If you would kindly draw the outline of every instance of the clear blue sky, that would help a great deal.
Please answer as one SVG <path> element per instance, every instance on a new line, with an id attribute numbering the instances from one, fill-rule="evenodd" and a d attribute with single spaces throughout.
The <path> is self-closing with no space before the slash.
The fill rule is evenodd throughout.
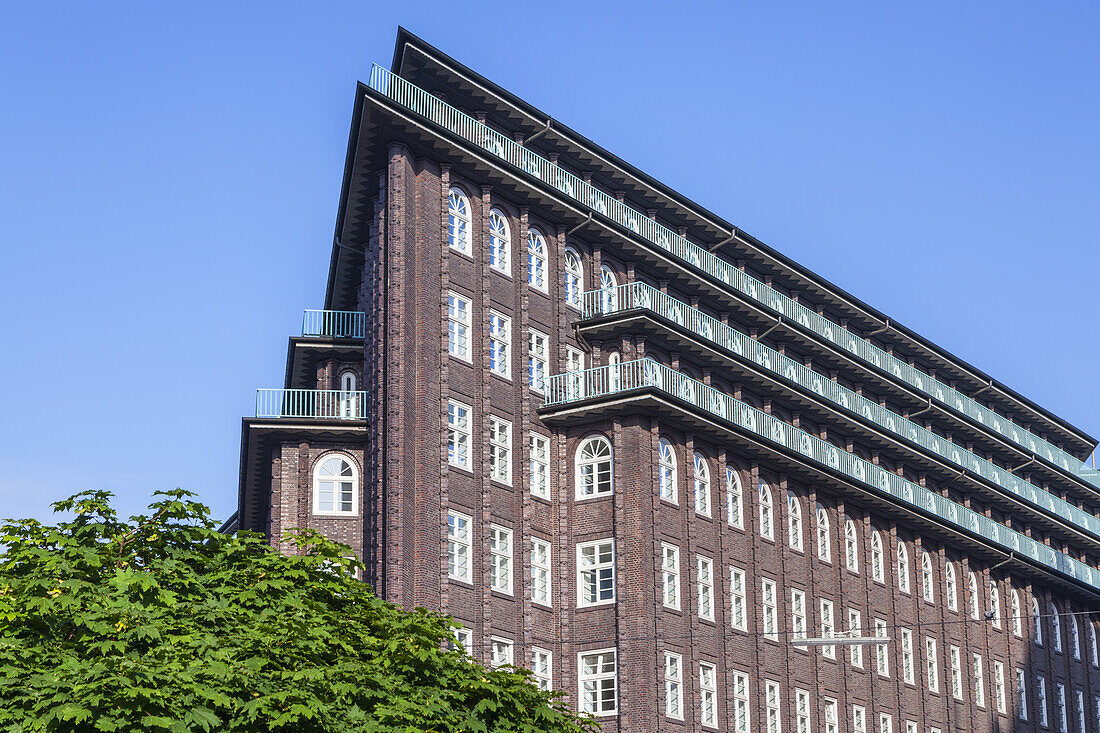
<path id="1" fill-rule="evenodd" d="M 49 502 L 83 488 L 110 488 L 125 511 L 142 509 L 151 490 L 179 486 L 194 490 L 223 518 L 235 508 L 241 417 L 253 409 L 255 387 L 282 385 L 287 337 L 299 329 L 301 310 L 321 306 L 356 80 L 366 78 L 372 61 L 388 64 L 399 23 L 577 130 L 1090 433 L 1100 434 L 1096 286 L 1100 271 L 1100 4 L 1080 2 L 596 3 L 541 3 L 5 3 L 0 6 L 0 309 L 4 326 L 0 383 L 0 516 L 49 516 Z"/>

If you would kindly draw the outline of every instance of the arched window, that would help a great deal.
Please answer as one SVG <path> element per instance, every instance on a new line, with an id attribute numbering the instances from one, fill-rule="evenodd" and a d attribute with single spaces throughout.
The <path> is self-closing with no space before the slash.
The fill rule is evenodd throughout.
<path id="1" fill-rule="evenodd" d="M 704 516 L 710 516 L 711 510 L 709 467 L 704 456 L 700 452 L 695 452 L 693 458 L 693 468 L 695 503 L 695 511 Z"/>
<path id="2" fill-rule="evenodd" d="M 1080 651 L 1080 639 L 1078 622 L 1076 616 L 1071 612 L 1067 614 L 1069 624 L 1070 638 L 1070 646 L 1074 659 L 1080 660 L 1081 656 Z"/>
<path id="3" fill-rule="evenodd" d="M 659 442 L 659 453 L 658 457 L 659 471 L 659 486 L 661 499 L 675 503 L 677 502 L 677 474 L 675 452 L 670 442 L 662 438 Z"/>
<path id="4" fill-rule="evenodd" d="M 999 589 L 995 581 L 990 581 L 990 610 L 993 615 L 991 621 L 993 627 L 998 629 L 1002 628 L 1002 619 Z"/>
<path id="5" fill-rule="evenodd" d="M 759 485 L 760 502 L 759 517 L 760 532 L 762 537 L 769 539 L 774 539 L 773 509 L 772 498 L 772 494 L 770 488 L 766 482 L 761 481 Z"/>
<path id="6" fill-rule="evenodd" d="M 949 561 L 947 561 L 944 569 L 945 575 L 946 599 L 947 607 L 953 611 L 958 611 L 958 593 L 956 573 L 954 565 Z"/>
<path id="7" fill-rule="evenodd" d="M 315 514 L 340 515 L 357 515 L 358 476 L 354 462 L 347 456 L 340 454 L 325 456 L 317 464 L 314 470 L 313 493 L 313 510 Z"/>
<path id="8" fill-rule="evenodd" d="M 457 188 L 452 187 L 449 192 L 448 199 L 448 244 L 453 249 L 467 255 L 471 255 L 470 238 L 470 207 L 469 202 L 465 195 Z"/>
<path id="9" fill-rule="evenodd" d="M 922 550 L 921 557 L 921 584 L 922 596 L 924 600 L 930 603 L 934 602 L 934 588 L 933 565 L 931 557 L 929 553 Z"/>
<path id="10" fill-rule="evenodd" d="M 614 273 L 608 266 L 602 265 L 600 273 L 600 304 L 601 312 L 606 313 L 614 312 L 617 308 L 618 304 L 618 298 L 617 281 Z"/>
<path id="11" fill-rule="evenodd" d="M 881 534 L 876 530 L 871 533 L 871 559 L 872 579 L 878 582 L 885 582 L 884 565 L 884 554 Z"/>
<path id="12" fill-rule="evenodd" d="M 899 540 L 897 548 L 897 570 L 899 589 L 906 594 L 910 591 L 910 573 L 909 556 L 907 548 L 904 542 Z"/>
<path id="13" fill-rule="evenodd" d="M 856 524 L 853 520 L 849 519 L 845 521 L 845 560 L 846 568 L 852 572 L 858 572 L 859 565 L 858 554 L 858 532 Z"/>
<path id="14" fill-rule="evenodd" d="M 608 356 L 608 377 L 609 387 L 612 392 L 618 392 L 622 387 L 622 380 L 621 357 L 618 351 L 611 351 Z"/>
<path id="15" fill-rule="evenodd" d="M 1052 647 L 1055 652 L 1062 652 L 1062 637 L 1060 619 L 1060 615 L 1057 607 L 1052 601 L 1048 605 L 1048 610 L 1050 618 L 1051 635 Z"/>
<path id="16" fill-rule="evenodd" d="M 506 274 L 510 273 L 510 255 L 511 245 L 510 228 L 504 214 L 496 209 L 491 209 L 489 217 L 489 261 L 490 267 Z"/>
<path id="17" fill-rule="evenodd" d="M 356 392 L 357 382 L 356 375 L 350 371 L 344 371 L 340 377 L 339 416 L 347 418 L 353 418 L 359 415 Z"/>
<path id="18" fill-rule="evenodd" d="M 725 473 L 726 484 L 727 522 L 733 526 L 743 528 L 744 524 L 742 497 L 742 486 L 737 470 L 728 466 Z"/>
<path id="19" fill-rule="evenodd" d="M 1012 627 L 1014 635 L 1018 637 L 1023 637 L 1023 627 L 1022 608 L 1018 591 L 1012 589 L 1010 597 L 1010 614 L 1012 618 Z"/>
<path id="20" fill-rule="evenodd" d="M 980 619 L 981 615 L 979 588 L 976 574 L 970 571 L 967 582 L 968 586 L 969 604 L 970 615 L 972 619 Z"/>
<path id="21" fill-rule="evenodd" d="M 528 264 L 527 275 L 529 285 L 545 292 L 547 290 L 546 273 L 547 250 L 545 241 L 540 231 L 534 228 L 529 228 L 527 238 L 527 260 Z"/>
<path id="22" fill-rule="evenodd" d="M 1090 618 L 1087 622 L 1089 631 L 1090 657 L 1091 663 L 1095 666 L 1100 666 L 1100 648 L 1098 648 L 1096 629 L 1094 624 Z"/>
<path id="23" fill-rule="evenodd" d="M 578 309 L 581 309 L 581 296 L 583 288 L 583 268 L 580 257 L 574 249 L 568 247 L 565 252 L 566 304 Z"/>
<path id="24" fill-rule="evenodd" d="M 786 497 L 788 520 L 788 544 L 792 548 L 802 552 L 803 546 L 802 511 L 799 498 L 792 492 L 788 490 Z"/>
<path id="25" fill-rule="evenodd" d="M 592 436 L 581 442 L 576 453 L 576 496 L 581 499 L 595 496 L 611 494 L 613 490 L 612 449 L 609 441 L 602 436 Z"/>
<path id="26" fill-rule="evenodd" d="M 817 550 L 818 557 L 823 561 L 830 562 L 831 558 L 830 523 L 826 507 L 822 503 L 817 503 L 816 508 L 816 528 Z"/>
<path id="27" fill-rule="evenodd" d="M 1039 603 L 1036 598 L 1032 597 L 1032 611 L 1033 629 L 1034 641 L 1036 645 L 1043 646 L 1043 641 L 1042 622 Z"/>

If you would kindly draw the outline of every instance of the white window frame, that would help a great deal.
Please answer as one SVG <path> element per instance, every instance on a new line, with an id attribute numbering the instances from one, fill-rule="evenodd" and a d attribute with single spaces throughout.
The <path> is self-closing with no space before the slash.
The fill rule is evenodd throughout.
<path id="1" fill-rule="evenodd" d="M 700 716 L 701 724 L 705 727 L 718 728 L 717 694 L 717 669 L 715 665 L 707 662 L 699 662 Z"/>
<path id="2" fill-rule="evenodd" d="M 1086 733 L 1086 714 L 1083 690 L 1079 689 L 1075 690 L 1078 724 L 1078 733 Z"/>
<path id="3" fill-rule="evenodd" d="M 897 548 L 897 572 L 898 588 L 902 593 L 909 594 L 911 589 L 910 582 L 910 566 L 908 549 L 904 541 L 898 539 Z"/>
<path id="4" fill-rule="evenodd" d="M 730 566 L 730 616 L 732 628 L 743 631 L 748 630 L 747 617 L 746 576 L 745 570 L 734 566 Z"/>
<path id="5" fill-rule="evenodd" d="M 1010 598 L 1010 613 L 1012 617 L 1012 626 L 1013 634 L 1019 638 L 1023 638 L 1023 613 L 1019 593 L 1016 589 L 1011 589 Z M 1100 665 L 1100 662 L 1094 660 L 1094 664 Z M 1097 660 L 1097 655 L 1093 654 L 1093 659 Z M 1095 642 L 1095 633 L 1093 639 Z"/>
<path id="6" fill-rule="evenodd" d="M 472 518 L 468 515 L 449 509 L 448 516 L 447 541 L 448 545 L 448 578 L 472 584 Z M 465 572 L 461 572 L 463 565 L 461 559 L 465 560 L 464 566 Z"/>
<path id="7" fill-rule="evenodd" d="M 512 319 L 497 310 L 489 310 L 489 336 L 488 367 L 490 372 L 502 378 L 511 380 Z"/>
<path id="8" fill-rule="evenodd" d="M 771 488 L 765 481 L 759 481 L 759 527 L 761 536 L 766 540 L 774 541 L 774 512 L 773 497 Z"/>
<path id="9" fill-rule="evenodd" d="M 586 438 L 579 443 L 574 455 L 575 483 L 575 500 L 582 500 L 612 495 L 614 491 L 614 450 L 610 441 L 602 435 L 593 435 Z M 588 445 L 602 444 L 607 447 L 607 456 L 600 455 L 594 458 L 582 458 L 582 454 Z M 606 469 L 601 468 L 606 462 Z M 606 480 L 602 478 L 606 473 Z"/>
<path id="10" fill-rule="evenodd" d="M 776 581 L 768 578 L 761 578 L 761 584 L 762 632 L 764 637 L 773 641 L 778 641 L 778 618 Z"/>
<path id="11" fill-rule="evenodd" d="M 471 204 L 466 194 L 456 187 L 450 187 L 448 194 L 448 244 L 450 248 L 468 256 L 471 256 Z"/>
<path id="12" fill-rule="evenodd" d="M 765 680 L 765 733 L 782 733 L 782 705 L 780 685 L 779 682 L 771 680 Z"/>
<path id="13" fill-rule="evenodd" d="M 549 359 L 549 335 L 532 328 L 528 332 L 528 385 L 531 390 L 541 394 L 545 394 L 547 383 Z"/>
<path id="14" fill-rule="evenodd" d="M 455 400 L 448 400 L 448 459 L 449 465 L 469 471 L 470 467 L 470 453 L 472 412 L 469 406 Z"/>
<path id="15" fill-rule="evenodd" d="M 531 595 L 532 603 L 547 607 L 552 607 L 552 546 L 550 542 L 534 536 L 531 540 Z"/>
<path id="16" fill-rule="evenodd" d="M 791 602 L 791 619 L 792 639 L 802 639 L 807 638 L 807 620 L 806 595 L 804 591 L 800 589 L 792 588 L 790 592 Z M 808 651 L 809 647 L 801 645 L 793 645 L 792 649 L 803 652 Z"/>
<path id="17" fill-rule="evenodd" d="M 816 533 L 817 555 L 820 560 L 831 563 L 831 524 L 828 515 L 828 510 L 820 501 L 816 506 L 815 516 L 816 522 Z"/>
<path id="18" fill-rule="evenodd" d="M 861 611 L 856 609 L 848 608 L 848 631 L 852 636 L 859 637 L 862 632 L 862 622 Z M 854 667 L 861 669 L 863 668 L 863 646 L 859 644 L 853 644 L 849 646 L 850 658 L 850 664 Z"/>
<path id="19" fill-rule="evenodd" d="M 461 647 L 460 651 L 467 657 L 473 658 L 473 652 L 472 633 L 471 629 L 462 625 L 451 628 L 452 635 L 455 641 L 448 641 L 448 648 L 452 650 L 459 650 L 459 646 Z"/>
<path id="20" fill-rule="evenodd" d="M 565 274 L 565 281 L 564 298 L 565 304 L 573 308 L 580 310 L 582 306 L 582 295 L 584 291 L 584 269 L 583 260 L 579 252 L 572 247 L 567 247 L 565 251 L 563 267 Z M 571 255 L 575 264 L 575 266 L 571 264 Z"/>
<path id="21" fill-rule="evenodd" d="M 876 644 L 876 670 L 878 675 L 884 677 L 889 677 L 889 649 L 887 644 Z M 874 619 L 873 623 L 876 637 L 887 638 L 887 625 L 884 619 Z"/>
<path id="22" fill-rule="evenodd" d="M 845 565 L 847 570 L 854 573 L 859 573 L 858 544 L 858 528 L 856 522 L 850 518 L 845 521 Z"/>
<path id="23" fill-rule="evenodd" d="M 696 575 L 697 613 L 703 619 L 713 622 L 715 618 L 714 585 L 714 564 L 712 559 L 701 555 L 696 555 Z"/>
<path id="24" fill-rule="evenodd" d="M 532 495 L 547 500 L 551 499 L 550 486 L 550 438 L 532 431 L 529 435 L 529 459 L 530 489 Z"/>
<path id="25" fill-rule="evenodd" d="M 709 466 L 705 457 L 697 450 L 693 455 L 693 471 L 695 506 L 696 514 L 707 517 L 711 517 L 711 486 Z"/>
<path id="26" fill-rule="evenodd" d="M 892 715 L 887 713 L 880 713 L 879 718 L 879 733 L 893 733 L 893 722 Z"/>
<path id="27" fill-rule="evenodd" d="M 511 422 L 493 415 L 489 415 L 489 466 L 491 479 L 508 486 L 512 486 L 512 443 L 513 427 Z"/>
<path id="28" fill-rule="evenodd" d="M 471 364 L 471 346 L 470 342 L 472 319 L 472 303 L 471 299 L 453 291 L 448 291 L 448 351 L 450 355 Z"/>
<path id="29" fill-rule="evenodd" d="M 680 610 L 680 547 L 662 541 L 661 550 L 662 597 L 662 602 L 665 607 Z"/>
<path id="30" fill-rule="evenodd" d="M 582 542 L 577 544 L 577 606 L 581 608 L 612 604 L 616 602 L 617 591 L 616 584 L 615 541 L 611 538 Z M 610 598 L 600 599 L 601 581 L 610 578 Z M 585 575 L 591 575 L 590 583 L 595 599 L 590 601 L 585 594 L 586 584 Z M 592 550 L 592 564 L 586 564 L 585 556 L 588 549 Z M 610 547 L 610 559 L 603 559 L 605 547 Z"/>
<path id="31" fill-rule="evenodd" d="M 984 664 L 982 654 L 974 653 L 973 658 L 972 677 L 974 689 L 974 700 L 977 707 L 985 708 Z"/>
<path id="32" fill-rule="evenodd" d="M 544 293 L 548 291 L 547 276 L 548 251 L 545 238 L 537 228 L 529 227 L 527 237 L 527 259 L 528 264 L 527 277 L 528 285 Z"/>
<path id="33" fill-rule="evenodd" d="M 513 559 L 514 535 L 512 529 L 496 524 L 490 524 L 489 533 L 490 568 L 490 588 L 494 591 L 509 595 L 513 595 L 514 564 Z"/>
<path id="34" fill-rule="evenodd" d="M 839 727 L 839 706 L 838 702 L 835 698 L 823 697 L 823 733 L 838 733 Z"/>
<path id="35" fill-rule="evenodd" d="M 1090 659 L 1092 665 L 1096 667 L 1100 667 L 1100 647 L 1098 647 L 1096 630 L 1095 625 L 1091 619 L 1087 619 L 1089 631 L 1089 637 Z"/>
<path id="36" fill-rule="evenodd" d="M 661 500 L 668 501 L 674 504 L 678 504 L 678 493 L 677 466 L 675 450 L 671 442 L 664 438 L 658 440 L 658 475 L 659 495 Z"/>
<path id="37" fill-rule="evenodd" d="M 935 693 L 939 693 L 938 672 L 938 657 L 937 640 L 932 637 L 926 637 L 926 682 L 929 692 Z"/>
<path id="38" fill-rule="evenodd" d="M 951 686 L 951 693 L 953 698 L 959 700 L 963 700 L 963 689 L 961 663 L 961 649 L 957 646 L 951 645 L 949 651 L 950 678 Z"/>
<path id="39" fill-rule="evenodd" d="M 921 590 L 923 600 L 929 603 L 934 603 L 934 576 L 931 555 L 925 550 L 921 550 Z"/>
<path id="40" fill-rule="evenodd" d="M 880 531 L 872 530 L 870 542 L 871 548 L 871 563 L 872 579 L 876 582 L 885 583 L 884 554 L 884 547 Z"/>
<path id="41" fill-rule="evenodd" d="M 323 516 L 357 516 L 359 512 L 359 478 L 358 467 L 349 455 L 342 453 L 327 453 L 318 459 L 313 470 L 313 514 Z M 322 470 L 327 468 L 334 461 L 346 465 L 351 471 L 350 477 L 345 474 L 343 468 L 337 468 L 336 472 L 322 476 Z M 325 493 L 331 493 L 331 508 L 325 508 L 322 500 Z M 328 484 L 332 487 L 323 491 L 322 486 Z M 341 508 L 346 503 L 350 503 L 350 508 L 346 509 Z M 350 494 L 350 501 L 345 495 Z"/>
<path id="42" fill-rule="evenodd" d="M 553 653 L 549 650 L 538 647 L 532 647 L 532 674 L 539 688 L 545 691 L 549 691 L 553 689 Z"/>
<path id="43" fill-rule="evenodd" d="M 788 533 L 788 546 L 795 551 L 802 552 L 804 547 L 803 542 L 803 517 L 800 498 L 791 491 L 786 491 Z"/>
<path id="44" fill-rule="evenodd" d="M 819 610 L 821 634 L 822 638 L 832 638 L 835 633 L 836 624 L 835 619 L 835 611 L 833 601 L 828 599 L 819 599 Z M 832 659 L 836 659 L 836 649 L 835 645 L 826 645 L 822 647 L 822 654 L 825 658 Z"/>
<path id="45" fill-rule="evenodd" d="M 618 714 L 617 683 L 617 648 L 612 648 L 578 652 L 578 698 L 581 711 L 597 717 L 612 716 Z M 609 707 L 605 707 L 601 694 L 604 690 L 604 683 L 611 682 L 612 699 Z M 596 665 L 600 671 L 585 673 L 585 658 L 596 658 Z M 595 686 L 596 696 L 594 704 L 590 704 L 586 695 L 585 686 L 590 683 Z M 611 672 L 604 671 L 607 656 L 610 656 Z"/>
<path id="46" fill-rule="evenodd" d="M 1007 704 L 1005 684 L 1004 663 L 998 660 L 993 661 L 994 702 L 996 711 L 1001 714 L 1007 713 Z"/>
<path id="47" fill-rule="evenodd" d="M 1046 685 L 1046 678 L 1040 675 L 1036 675 L 1037 706 L 1038 708 L 1038 721 L 1041 727 L 1047 727 L 1049 724 L 1049 714 L 1047 702 Z"/>
<path id="48" fill-rule="evenodd" d="M 1048 601 L 1048 608 L 1051 631 L 1051 645 L 1053 650 L 1058 653 L 1063 653 L 1062 635 L 1059 610 L 1053 601 Z"/>
<path id="49" fill-rule="evenodd" d="M 488 251 L 490 268 L 509 277 L 511 276 L 511 237 L 510 226 L 507 218 L 502 211 L 494 207 L 490 210 L 489 221 Z"/>
<path id="50" fill-rule="evenodd" d="M 810 733 L 811 729 L 811 716 L 810 693 L 802 689 L 795 689 L 795 733 Z"/>
<path id="51" fill-rule="evenodd" d="M 1026 678 L 1026 674 L 1024 670 L 1020 668 L 1015 668 L 1015 686 L 1017 710 L 1017 716 L 1020 720 L 1027 721 L 1028 717 Z M 1098 718 L 1100 718 L 1100 704 L 1098 704 Z"/>
<path id="52" fill-rule="evenodd" d="M 496 669 L 501 667 L 514 665 L 514 641 L 503 637 L 495 636 L 490 636 L 490 667 Z"/>
<path id="53" fill-rule="evenodd" d="M 976 573 L 971 570 L 968 574 L 967 585 L 970 616 L 973 620 L 981 620 L 981 608 L 979 590 L 979 586 Z"/>
<path id="54" fill-rule="evenodd" d="M 1066 613 L 1069 627 L 1070 647 L 1074 660 L 1081 660 L 1081 651 L 1079 627 L 1076 617 L 1071 610 Z"/>
<path id="55" fill-rule="evenodd" d="M 958 595 L 957 572 L 953 563 L 949 560 L 947 560 L 944 569 L 945 583 L 946 603 L 949 610 L 956 612 L 958 611 Z"/>
<path id="56" fill-rule="evenodd" d="M 1002 619 L 1000 599 L 1000 591 L 996 581 L 991 580 L 989 586 L 990 610 L 993 614 L 991 621 L 993 628 L 998 629 L 1002 629 Z"/>
<path id="57" fill-rule="evenodd" d="M 668 651 L 664 651 L 664 677 L 665 717 L 683 721 L 683 672 L 682 655 Z"/>
<path id="58" fill-rule="evenodd" d="M 852 727 L 853 733 L 867 733 L 866 724 L 867 719 L 865 706 L 853 705 L 852 716 L 853 725 Z"/>
<path id="59" fill-rule="evenodd" d="M 744 529 L 743 489 L 739 473 L 735 468 L 727 466 L 725 474 L 726 480 L 726 497 L 727 523 L 740 529 Z"/>
<path id="60" fill-rule="evenodd" d="M 1056 703 L 1058 707 L 1059 721 L 1059 733 L 1068 733 L 1068 719 L 1067 704 L 1064 684 L 1056 681 L 1055 685 L 1056 699 Z"/>
<path id="61" fill-rule="evenodd" d="M 913 635 L 911 629 L 901 628 L 899 632 L 901 644 L 901 662 L 902 680 L 907 684 L 915 684 L 915 673 L 913 639 Z"/>
<path id="62" fill-rule="evenodd" d="M 746 733 L 750 732 L 751 717 L 749 699 L 749 675 L 739 670 L 732 670 L 730 674 L 731 686 L 729 718 L 731 729 L 734 733 Z"/>

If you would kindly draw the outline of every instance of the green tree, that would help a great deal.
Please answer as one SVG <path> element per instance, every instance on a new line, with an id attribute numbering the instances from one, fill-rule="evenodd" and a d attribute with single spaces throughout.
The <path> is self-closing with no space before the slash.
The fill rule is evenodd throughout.
<path id="1" fill-rule="evenodd" d="M 272 550 L 260 534 L 226 536 L 215 531 L 207 509 L 184 491 L 158 492 L 146 515 L 121 521 L 111 506 L 109 492 L 84 492 L 53 505 L 73 518 L 50 527 L 33 520 L 7 520 L 0 530 L 0 731 L 281 731 L 310 732 L 511 731 L 587 733 L 597 728 L 590 719 L 577 717 L 550 693 L 539 690 L 524 671 L 487 670 L 445 646 L 451 637 L 449 620 L 424 610 L 404 611 L 375 597 L 368 586 L 349 576 L 359 566 L 347 548 L 308 530 L 291 533 L 301 553 L 287 557 Z"/>

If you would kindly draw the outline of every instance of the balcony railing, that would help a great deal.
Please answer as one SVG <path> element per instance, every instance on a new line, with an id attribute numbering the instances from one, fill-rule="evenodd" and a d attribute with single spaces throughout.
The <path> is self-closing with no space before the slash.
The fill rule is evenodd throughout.
<path id="1" fill-rule="evenodd" d="M 358 391 L 287 389 L 257 389 L 255 417 L 270 418 L 287 418 L 366 419 L 366 392 Z"/>
<path id="2" fill-rule="evenodd" d="M 354 311 L 310 310 L 306 309 L 303 317 L 302 336 L 309 337 L 351 338 L 361 339 L 365 337 L 365 313 Z"/>
<path id="3" fill-rule="evenodd" d="M 953 465 L 967 470 L 1006 490 L 1029 505 L 1070 523 L 1100 540 L 1100 519 L 1093 515 L 927 429 L 833 381 L 826 376 L 764 345 L 745 334 L 643 282 L 633 282 L 610 288 L 586 292 L 583 296 L 583 313 L 586 318 L 635 310 L 644 310 L 665 318 L 727 352 L 750 362 L 764 370 L 792 382 L 850 413 L 863 417 L 889 432 L 921 447 Z"/>
<path id="4" fill-rule="evenodd" d="M 545 405 L 561 405 L 640 390 L 652 390 L 668 396 L 722 423 L 733 425 L 798 454 L 809 463 L 840 473 L 860 484 L 903 505 L 931 514 L 946 525 L 980 537 L 999 548 L 1025 557 L 1100 591 L 1100 571 L 1086 564 L 949 499 L 780 420 L 775 417 L 655 361 L 643 359 L 576 372 L 553 375 L 549 379 Z"/>
<path id="5" fill-rule="evenodd" d="M 875 346 L 866 340 L 740 270 L 713 254 L 519 144 L 380 66 L 372 65 L 369 86 L 392 100 L 560 191 L 565 195 L 650 242 L 691 268 L 717 281 L 727 288 L 790 320 L 864 362 L 870 364 L 1049 462 L 1098 486 L 1100 481 L 1079 459 L 915 367 Z"/>

